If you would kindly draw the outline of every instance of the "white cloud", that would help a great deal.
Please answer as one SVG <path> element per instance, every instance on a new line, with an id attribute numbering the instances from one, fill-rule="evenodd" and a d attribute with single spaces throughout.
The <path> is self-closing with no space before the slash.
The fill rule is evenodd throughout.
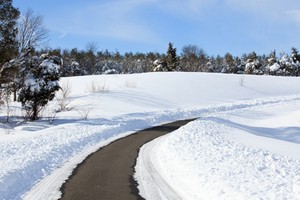
<path id="1" fill-rule="evenodd" d="M 68 32 L 62 32 L 60 36 L 59 35 L 59 39 L 61 39 L 68 35 Z"/>

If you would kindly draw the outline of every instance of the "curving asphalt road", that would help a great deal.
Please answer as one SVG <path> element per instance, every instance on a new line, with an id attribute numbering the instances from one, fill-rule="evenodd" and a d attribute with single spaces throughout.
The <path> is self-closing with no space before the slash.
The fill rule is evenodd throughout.
<path id="1" fill-rule="evenodd" d="M 88 157 L 84 162 L 77 166 L 73 173 L 69 178 L 66 183 L 64 183 L 61 189 L 62 193 L 62 200 L 129 200 L 144 199 L 138 195 L 138 191 L 136 187 L 136 183 L 133 178 L 134 168 L 139 149 L 142 145 L 158 137 L 173 131 L 193 120 L 181 120 L 137 132 L 134 134 L 118 140 L 99 150 Z"/>

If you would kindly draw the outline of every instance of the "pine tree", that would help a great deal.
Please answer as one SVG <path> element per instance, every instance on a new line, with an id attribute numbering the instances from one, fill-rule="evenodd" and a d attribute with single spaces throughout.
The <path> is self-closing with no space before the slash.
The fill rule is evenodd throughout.
<path id="1" fill-rule="evenodd" d="M 291 50 L 292 51 L 291 54 L 292 65 L 294 69 L 294 71 L 293 75 L 298 76 L 299 76 L 300 68 L 300 57 L 299 53 L 297 49 L 293 47 Z"/>
<path id="2" fill-rule="evenodd" d="M 235 62 L 234 58 L 230 53 L 226 53 L 224 59 L 224 66 L 222 70 L 223 73 L 236 73 L 237 71 L 237 64 Z"/>
<path id="3" fill-rule="evenodd" d="M 291 60 L 288 54 L 284 52 L 282 52 L 281 54 L 280 52 L 280 57 L 278 61 L 278 62 L 281 67 L 281 71 L 279 71 L 278 75 L 282 75 L 289 76 L 293 74 L 293 69 L 294 71 L 292 64 L 291 65 Z"/>
<path id="4" fill-rule="evenodd" d="M 176 53 L 176 48 L 174 48 L 172 43 L 170 41 L 169 44 L 167 54 L 166 62 L 167 66 L 167 70 L 170 71 L 175 71 L 178 64 L 178 59 Z"/>
<path id="5" fill-rule="evenodd" d="M 300 62 L 300 56 L 298 51 L 294 46 L 291 50 L 291 57 L 294 63 L 295 62 L 296 64 L 296 62 Z"/>
<path id="6" fill-rule="evenodd" d="M 275 50 L 271 52 L 267 60 L 267 64 L 265 72 L 265 74 L 275 75 L 278 73 L 276 72 L 280 70 L 280 65 L 279 65 L 277 60 L 276 57 L 276 52 Z"/>
<path id="7" fill-rule="evenodd" d="M 22 61 L 20 64 L 20 69 L 19 80 L 21 87 L 18 93 L 18 101 L 22 103 L 22 107 L 26 112 L 26 116 L 30 120 L 34 120 L 38 119 L 39 114 L 46 104 L 54 98 L 55 94 L 60 88 L 58 82 L 60 78 L 60 68 L 62 61 L 56 56 L 49 56 L 48 54 L 44 54 L 39 57 L 37 56 L 28 54 Z"/>
<path id="8" fill-rule="evenodd" d="M 244 58 L 246 59 L 245 62 L 245 73 L 248 74 L 262 74 L 262 71 L 260 70 L 261 64 L 259 61 L 259 59 L 256 53 L 253 50 L 253 52 L 249 54 Z"/>
<path id="9" fill-rule="evenodd" d="M 19 17 L 20 13 L 17 9 L 12 6 L 12 0 L 0 0 L 0 81 L 1 89 L 5 88 L 6 92 L 11 93 L 14 89 L 15 84 L 14 83 L 14 79 L 18 70 L 16 66 L 9 62 L 12 58 L 16 57 L 18 53 L 17 30 L 16 24 Z"/>
<path id="10" fill-rule="evenodd" d="M 0 0 L 0 66 L 7 62 L 13 58 L 18 54 L 18 43 L 16 37 L 17 39 L 17 28 L 16 26 L 20 13 L 17 9 L 12 6 L 12 0 Z"/>

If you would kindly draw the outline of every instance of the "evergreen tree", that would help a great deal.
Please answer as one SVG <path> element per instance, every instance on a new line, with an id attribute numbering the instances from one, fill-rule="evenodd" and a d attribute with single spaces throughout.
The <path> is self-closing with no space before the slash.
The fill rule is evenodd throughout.
<path id="1" fill-rule="evenodd" d="M 60 66 L 62 62 L 60 58 L 56 56 L 49 56 L 48 54 L 44 54 L 39 57 L 35 55 L 31 55 L 30 53 L 23 58 L 19 64 L 21 70 L 19 76 L 19 80 L 21 87 L 18 93 L 18 101 L 22 103 L 22 107 L 26 112 L 26 116 L 30 120 L 34 120 L 38 119 L 39 114 L 46 104 L 54 98 L 55 94 L 60 88 L 58 82 L 60 78 L 59 76 L 60 72 Z"/>
<path id="2" fill-rule="evenodd" d="M 235 73 L 237 72 L 237 68 L 234 58 L 231 54 L 227 52 L 225 55 L 224 61 L 224 63 L 225 61 L 224 66 L 222 70 L 223 73 Z"/>
<path id="3" fill-rule="evenodd" d="M 253 51 L 253 52 L 249 54 L 244 58 L 245 64 L 245 73 L 248 74 L 262 74 L 261 70 L 260 69 L 261 65 L 258 58 L 257 54 Z"/>
<path id="4" fill-rule="evenodd" d="M 172 43 L 170 41 L 169 44 L 167 53 L 167 57 L 166 59 L 167 69 L 168 71 L 172 71 L 176 70 L 176 68 L 178 64 L 178 59 L 176 53 L 176 48 L 174 48 Z"/>
<path id="5" fill-rule="evenodd" d="M 293 47 L 291 50 L 292 51 L 291 54 L 292 65 L 294 69 L 294 74 L 292 75 L 298 76 L 300 71 L 300 57 L 299 53 L 297 49 Z"/>
<path id="6" fill-rule="evenodd" d="M 280 69 L 277 74 L 280 75 L 290 76 L 292 74 L 293 68 L 291 64 L 291 62 L 290 58 L 287 53 L 283 52 L 281 54 L 280 52 L 280 57 L 278 61 L 279 66 L 280 64 Z"/>
<path id="7" fill-rule="evenodd" d="M 276 51 L 274 51 L 276 50 L 272 51 L 267 59 L 267 65 L 265 69 L 265 74 L 275 75 L 277 70 L 281 67 L 280 66 L 277 61 L 276 56 Z"/>
<path id="8" fill-rule="evenodd" d="M 13 58 L 18 54 L 18 43 L 16 38 L 18 33 L 16 25 L 17 24 L 17 20 L 19 17 L 20 13 L 17 9 L 12 6 L 12 0 L 0 0 L 0 66 L 7 62 Z"/>
<path id="9" fill-rule="evenodd" d="M 14 81 L 16 74 L 18 70 L 16 66 L 12 63 L 8 63 L 11 59 L 17 56 L 18 52 L 17 32 L 17 28 L 16 26 L 18 18 L 20 14 L 18 10 L 12 6 L 12 0 L 0 0 L 0 82 L 1 88 L 5 87 L 6 92 L 10 92 L 14 91 L 15 85 Z"/>
<path id="10" fill-rule="evenodd" d="M 271 52 L 268 59 L 268 64 L 271 65 L 275 63 L 276 61 L 277 63 L 276 55 L 276 51 L 275 50 Z"/>

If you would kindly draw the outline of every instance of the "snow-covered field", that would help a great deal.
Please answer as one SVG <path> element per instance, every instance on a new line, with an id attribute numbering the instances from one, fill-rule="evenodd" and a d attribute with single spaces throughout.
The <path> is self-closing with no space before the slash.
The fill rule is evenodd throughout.
<path id="1" fill-rule="evenodd" d="M 61 79 L 61 85 L 67 84 L 71 87 L 69 111 L 58 112 L 53 123 L 49 124 L 47 119 L 23 124 L 10 128 L 2 126 L 0 136 L 0 199 L 56 199 L 60 197 L 59 187 L 70 174 L 73 168 L 92 152 L 114 140 L 123 137 L 141 129 L 181 119 L 200 117 L 199 119 L 168 135 L 150 142 L 142 148 L 136 168 L 136 176 L 142 196 L 152 199 L 166 198 L 179 199 L 300 199 L 300 82 L 299 78 L 198 73 L 175 73 L 155 73 L 124 75 L 90 76 L 66 78 Z M 44 113 L 44 116 L 53 116 L 52 110 L 57 108 L 57 103 L 52 102 Z M 14 112 L 18 114 L 18 109 L 14 107 Z"/>

